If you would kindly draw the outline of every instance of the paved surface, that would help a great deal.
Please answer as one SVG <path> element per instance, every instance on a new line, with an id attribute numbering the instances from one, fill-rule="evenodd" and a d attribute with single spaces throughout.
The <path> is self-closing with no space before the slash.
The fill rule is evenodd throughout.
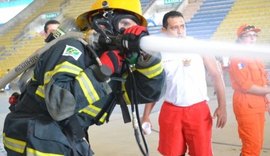
<path id="1" fill-rule="evenodd" d="M 133 129 L 131 123 L 124 124 L 121 115 L 118 105 L 112 115 L 109 123 L 105 124 L 101 126 L 92 126 L 89 130 L 91 145 L 94 151 L 96 156 L 141 156 L 139 148 L 135 140 Z M 213 136 L 212 141 L 214 156 L 239 156 L 241 146 L 239 138 L 238 138 L 236 122 L 232 110 L 231 100 L 232 92 L 229 86 L 226 91 L 227 95 L 228 121 L 225 128 L 221 129 L 213 128 Z M 146 136 L 146 138 L 148 145 L 150 156 L 161 156 L 157 151 L 158 135 L 158 130 L 159 130 L 157 121 L 159 113 L 160 101 L 156 106 L 152 114 L 151 118 L 153 126 L 153 130 L 151 134 Z M 7 91 L 9 92 L 0 93 L 0 100 L 1 104 L 0 111 L 0 129 L 2 132 L 4 118 L 8 111 L 8 106 L 9 106 L 7 101 L 9 96 L 13 91 Z M 270 116 L 266 113 L 266 124 L 265 132 L 264 147 L 261 156 L 270 156 Z M 212 113 L 217 105 L 215 96 L 213 96 L 213 91 L 211 87 L 209 89 L 210 102 L 209 103 Z M 2 141 L 2 135 L 0 135 L 0 156 L 5 156 L 6 154 L 3 148 Z M 142 114 L 142 107 L 140 107 L 140 111 Z"/>

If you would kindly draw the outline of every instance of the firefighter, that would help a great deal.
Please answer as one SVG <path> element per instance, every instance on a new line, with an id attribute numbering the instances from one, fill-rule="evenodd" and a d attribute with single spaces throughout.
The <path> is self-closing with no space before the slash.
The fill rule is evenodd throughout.
<path id="1" fill-rule="evenodd" d="M 148 34 L 146 27 L 146 22 L 141 13 L 141 6 L 139 0 L 128 1 L 122 0 L 98 0 L 90 6 L 90 11 L 83 14 L 77 18 L 76 22 L 81 30 L 89 30 L 94 29 L 100 36 L 96 45 L 90 44 L 85 44 L 86 40 L 71 38 L 64 39 L 59 41 L 40 56 L 39 60 L 36 64 L 33 77 L 28 84 L 25 91 L 21 95 L 14 111 L 7 115 L 4 123 L 3 138 L 4 146 L 9 156 L 26 155 L 46 155 L 57 156 L 61 155 L 70 156 L 92 156 L 89 144 L 85 141 L 84 134 L 85 129 L 93 124 L 100 125 L 109 120 L 109 117 L 116 103 L 123 105 L 131 103 L 144 103 L 156 101 L 159 99 L 164 82 L 164 72 L 161 64 L 160 57 L 151 55 L 141 51 L 139 47 L 139 41 L 141 37 Z"/>

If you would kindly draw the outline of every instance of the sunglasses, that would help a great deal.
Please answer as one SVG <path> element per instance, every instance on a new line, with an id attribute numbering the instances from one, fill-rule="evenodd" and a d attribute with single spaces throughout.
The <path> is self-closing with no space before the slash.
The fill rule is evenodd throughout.
<path id="1" fill-rule="evenodd" d="M 249 25 L 247 26 L 242 30 L 247 31 L 254 29 L 255 29 L 255 26 L 251 25 L 253 26 Z"/>
<path id="2" fill-rule="evenodd" d="M 246 32 L 251 31 L 255 29 L 256 29 L 256 27 L 252 25 L 250 25 L 246 26 L 243 30 L 243 32 Z M 254 34 L 244 34 L 240 36 L 244 38 L 249 38 L 247 37 L 252 38 L 250 37 L 257 38 L 258 36 L 258 34 L 256 33 Z"/>

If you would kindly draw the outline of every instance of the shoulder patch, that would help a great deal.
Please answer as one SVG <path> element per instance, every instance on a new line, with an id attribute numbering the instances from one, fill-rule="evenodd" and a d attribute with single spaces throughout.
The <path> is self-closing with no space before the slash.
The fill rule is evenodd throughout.
<path id="1" fill-rule="evenodd" d="M 246 65 L 242 63 L 238 63 L 237 65 L 239 70 L 240 68 L 240 70 L 244 68 L 245 66 Z"/>
<path id="2" fill-rule="evenodd" d="M 78 49 L 75 47 L 68 45 L 67 44 L 63 53 L 63 56 L 70 56 L 74 58 L 75 60 L 79 60 L 77 59 L 81 56 L 82 52 Z"/>

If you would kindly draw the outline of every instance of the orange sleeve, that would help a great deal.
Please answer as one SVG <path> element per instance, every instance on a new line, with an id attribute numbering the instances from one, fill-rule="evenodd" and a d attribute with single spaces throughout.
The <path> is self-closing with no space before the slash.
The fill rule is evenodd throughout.
<path id="1" fill-rule="evenodd" d="M 246 91 L 251 88 L 251 87 L 253 84 L 250 71 L 249 72 L 248 64 L 239 60 L 235 59 L 231 59 L 230 64 L 229 71 L 232 84 L 232 86 L 235 90 L 239 90 Z"/>

